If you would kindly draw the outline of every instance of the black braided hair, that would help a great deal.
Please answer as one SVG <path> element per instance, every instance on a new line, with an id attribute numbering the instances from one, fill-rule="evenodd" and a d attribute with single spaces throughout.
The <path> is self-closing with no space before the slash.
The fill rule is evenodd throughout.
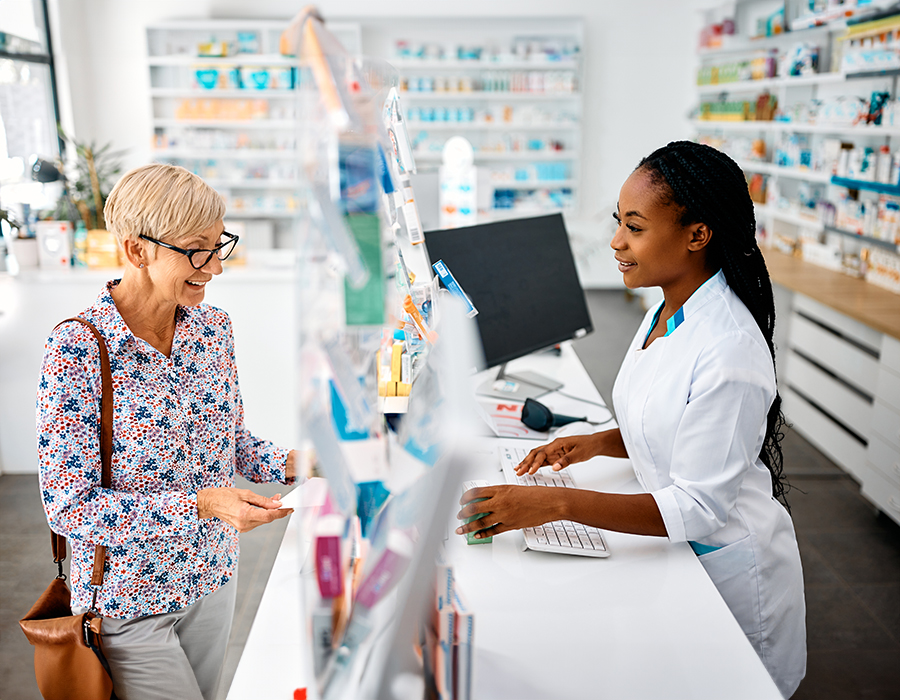
<path id="1" fill-rule="evenodd" d="M 764 259 L 756 241 L 756 225 L 754 208 L 743 171 L 731 158 L 713 147 L 688 141 L 676 141 L 658 149 L 640 162 L 636 169 L 645 171 L 665 198 L 683 210 L 681 224 L 705 223 L 713 233 L 707 248 L 711 269 L 721 268 L 729 285 L 749 310 L 763 334 L 775 364 L 774 330 L 775 312 L 771 282 Z M 768 413 L 765 438 L 759 457 L 771 473 L 773 493 L 790 510 L 785 497 L 790 487 L 783 472 L 783 457 L 781 445 L 785 420 L 781 407 L 781 398 L 776 389 L 776 395 Z"/>

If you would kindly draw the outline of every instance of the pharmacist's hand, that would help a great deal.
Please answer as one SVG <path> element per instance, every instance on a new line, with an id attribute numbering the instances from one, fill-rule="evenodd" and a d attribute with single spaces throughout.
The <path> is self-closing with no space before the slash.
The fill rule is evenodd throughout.
<path id="1" fill-rule="evenodd" d="M 511 530 L 532 527 L 563 518 L 565 496 L 567 489 L 536 486 L 498 485 L 473 488 L 465 492 L 460 500 L 462 507 L 457 516 L 460 521 L 479 514 L 483 516 L 469 523 L 464 523 L 455 530 L 457 534 L 475 533 L 475 538 L 490 537 Z"/>
<path id="2" fill-rule="evenodd" d="M 533 474 L 541 467 L 550 465 L 554 471 L 558 471 L 574 463 L 585 461 L 601 453 L 598 437 L 600 432 L 588 435 L 580 435 L 558 438 L 547 444 L 533 449 L 529 453 L 515 469 L 517 475 Z"/>
<path id="3" fill-rule="evenodd" d="M 247 532 L 259 526 L 287 516 L 294 510 L 281 508 L 280 493 L 271 499 L 248 490 L 226 487 L 201 489 L 197 494 L 198 518 L 203 519 L 216 517 L 230 524 L 239 532 Z"/>

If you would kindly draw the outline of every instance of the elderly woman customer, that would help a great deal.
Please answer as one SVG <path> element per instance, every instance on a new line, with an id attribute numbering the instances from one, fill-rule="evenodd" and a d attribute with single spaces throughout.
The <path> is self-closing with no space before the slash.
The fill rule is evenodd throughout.
<path id="1" fill-rule="evenodd" d="M 103 621 L 103 643 L 118 698 L 213 699 L 216 694 L 234 609 L 239 533 L 288 515 L 279 501 L 234 487 L 235 471 L 254 482 L 294 482 L 295 453 L 253 436 L 245 427 L 231 327 L 227 313 L 203 303 L 205 291 L 238 240 L 223 229 L 223 199 L 199 178 L 181 167 L 153 164 L 127 172 L 110 194 L 103 213 L 125 256 L 123 278 L 107 283 L 93 304 L 80 314 L 101 332 L 109 349 L 114 391 L 112 488 L 101 488 L 98 418 L 101 391 L 98 342 L 80 322 L 59 325 L 46 343 L 37 400 L 37 432 L 42 500 L 51 529 L 72 541 L 73 608 L 92 605 L 91 570 L 95 544 L 107 546 L 106 577 L 96 603 Z"/>

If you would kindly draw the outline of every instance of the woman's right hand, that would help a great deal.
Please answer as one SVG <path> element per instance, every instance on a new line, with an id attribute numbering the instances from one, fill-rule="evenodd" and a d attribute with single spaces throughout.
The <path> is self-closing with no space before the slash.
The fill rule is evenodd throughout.
<path id="1" fill-rule="evenodd" d="M 529 453 L 515 469 L 517 475 L 533 474 L 541 467 L 551 464 L 553 471 L 558 471 L 574 463 L 586 461 L 596 456 L 603 455 L 618 457 L 628 457 L 618 428 L 587 435 L 577 435 L 558 438 L 547 444 L 533 449 Z"/>
<path id="2" fill-rule="evenodd" d="M 203 489 L 197 492 L 198 518 L 203 519 L 215 517 L 230 524 L 239 532 L 247 532 L 259 526 L 289 515 L 294 510 L 281 508 L 280 493 L 271 499 L 249 490 L 225 487 Z"/>

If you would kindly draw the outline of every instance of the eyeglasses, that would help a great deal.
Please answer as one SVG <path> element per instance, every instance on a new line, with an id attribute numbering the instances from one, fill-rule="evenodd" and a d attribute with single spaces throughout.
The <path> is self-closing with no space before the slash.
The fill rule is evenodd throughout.
<path id="1" fill-rule="evenodd" d="M 160 246 L 187 256 L 193 268 L 199 270 L 208 264 L 214 255 L 222 262 L 229 257 L 234 250 L 239 240 L 239 236 L 223 231 L 221 237 L 227 239 L 212 249 L 183 249 L 145 235 L 140 233 L 139 238 L 146 240 Z"/>

